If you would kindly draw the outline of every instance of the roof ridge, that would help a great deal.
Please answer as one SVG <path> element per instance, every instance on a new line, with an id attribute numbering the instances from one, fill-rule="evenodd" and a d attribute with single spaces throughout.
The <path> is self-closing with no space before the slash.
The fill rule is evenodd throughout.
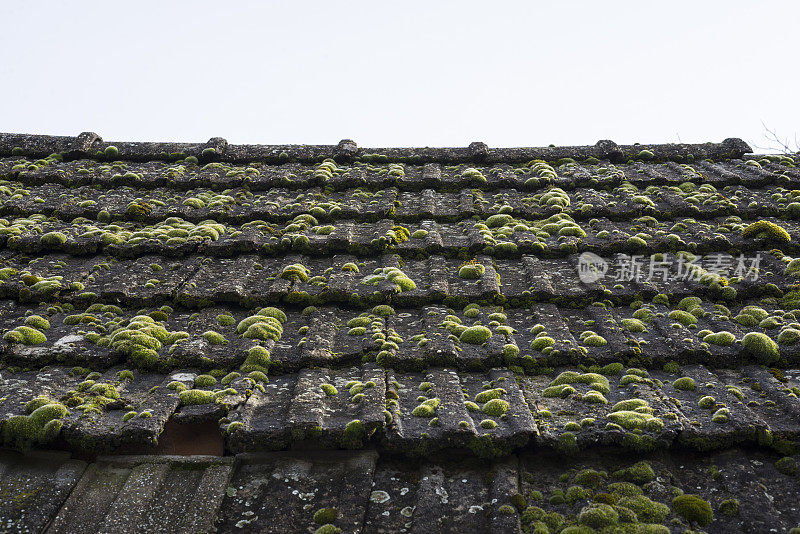
<path id="1" fill-rule="evenodd" d="M 620 145 L 610 140 L 600 140 L 596 144 L 587 146 L 496 148 L 489 148 L 484 142 L 473 142 L 467 147 L 359 148 L 353 140 L 345 139 L 334 145 L 231 145 L 223 138 L 215 137 L 204 143 L 142 142 L 106 142 L 96 133 L 84 132 L 75 137 L 28 134 L 0 133 L 0 157 L 15 156 L 44 157 L 58 152 L 68 159 L 90 158 L 139 161 L 170 161 L 192 156 L 202 161 L 216 161 L 232 163 L 263 161 L 269 163 L 316 162 L 330 157 L 339 161 L 356 160 L 385 163 L 398 162 L 415 164 L 432 163 L 478 163 L 489 164 L 526 162 L 537 159 L 552 161 L 567 158 L 582 160 L 593 158 L 615 162 L 634 160 L 686 162 L 704 159 L 720 160 L 741 158 L 745 154 L 753 152 L 750 146 L 740 138 L 728 138 L 719 143 L 685 144 L 646 144 Z"/>

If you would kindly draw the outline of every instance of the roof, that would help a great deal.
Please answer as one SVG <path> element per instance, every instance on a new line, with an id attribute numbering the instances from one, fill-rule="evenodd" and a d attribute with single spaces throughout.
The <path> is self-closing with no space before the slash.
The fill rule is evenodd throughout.
<path id="1" fill-rule="evenodd" d="M 197 144 L 105 142 L 93 132 L 71 137 L 0 134 L 0 434 L 5 451 L 0 461 L 0 532 L 206 531 L 527 532 L 618 524 L 632 532 L 680 532 L 699 525 L 711 532 L 785 531 L 800 524 L 794 501 L 800 433 L 800 328 L 797 247 L 800 236 L 800 174 L 791 155 L 755 156 L 741 139 L 695 145 L 619 145 L 607 140 L 588 147 L 494 148 L 476 142 L 466 148 L 362 149 L 349 139 L 332 146 L 230 145 L 221 137 Z M 674 498 L 681 492 L 700 495 L 698 502 Z M 706 526 L 705 501 L 715 518 Z"/>

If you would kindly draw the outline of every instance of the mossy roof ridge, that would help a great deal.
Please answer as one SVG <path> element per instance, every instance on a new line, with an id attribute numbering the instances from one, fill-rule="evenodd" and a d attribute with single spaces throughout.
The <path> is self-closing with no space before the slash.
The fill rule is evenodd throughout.
<path id="1" fill-rule="evenodd" d="M 800 522 L 795 503 L 800 481 L 795 472 L 798 458 L 738 447 L 706 454 L 666 451 L 638 454 L 591 451 L 574 458 L 547 451 L 527 451 L 494 461 L 480 461 L 453 451 L 414 461 L 371 449 L 356 451 L 299 451 L 246 454 L 217 459 L 158 456 L 102 457 L 90 463 L 69 459 L 66 454 L 0 455 L 0 491 L 4 492 L 0 510 L 3 526 L 13 532 L 84 533 L 119 531 L 134 524 L 137 532 L 318 532 L 450 532 L 469 533 L 594 532 L 609 528 L 627 532 L 665 533 L 691 531 L 699 526 L 707 533 L 791 532 Z"/>
<path id="2" fill-rule="evenodd" d="M 0 133 L 0 156 L 13 155 L 26 155 L 44 157 L 58 152 L 72 159 L 106 154 L 106 150 L 112 147 L 115 158 L 134 161 L 166 160 L 192 156 L 208 161 L 244 162 L 249 161 L 283 162 L 290 161 L 312 162 L 330 158 L 343 160 L 360 158 L 373 161 L 420 162 L 521 162 L 537 159 L 552 161 L 564 158 L 582 159 L 591 158 L 613 161 L 627 161 L 644 152 L 650 160 L 685 162 L 700 159 L 723 159 L 738 158 L 753 151 L 739 138 L 729 138 L 719 143 L 687 144 L 653 144 L 619 145 L 606 139 L 589 146 L 524 148 L 489 148 L 485 143 L 475 142 L 464 148 L 359 148 L 352 140 L 343 140 L 336 145 L 229 145 L 225 139 L 216 137 L 204 143 L 106 142 L 94 132 L 83 132 L 77 137 Z"/>

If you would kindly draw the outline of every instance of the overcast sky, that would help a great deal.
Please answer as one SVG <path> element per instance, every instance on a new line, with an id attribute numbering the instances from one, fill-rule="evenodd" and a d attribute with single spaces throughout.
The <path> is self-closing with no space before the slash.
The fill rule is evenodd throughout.
<path id="1" fill-rule="evenodd" d="M 332 144 L 349 137 L 362 146 L 464 146 L 475 140 L 497 147 L 590 144 L 605 138 L 621 143 L 702 142 L 740 136 L 753 145 L 765 145 L 763 122 L 785 137 L 800 136 L 800 2 L 738 1 L 601 2 L 595 1 L 502 2 L 498 1 L 222 2 L 143 1 L 55 2 L 4 0 L 0 4 L 0 131 L 68 135 L 94 130 L 106 140 L 203 141 L 218 135 L 233 143 L 283 143 Z"/>

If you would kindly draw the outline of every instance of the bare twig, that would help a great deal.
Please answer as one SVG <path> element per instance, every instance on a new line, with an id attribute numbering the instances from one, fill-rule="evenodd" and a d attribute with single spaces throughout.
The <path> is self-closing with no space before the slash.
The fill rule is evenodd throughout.
<path id="1" fill-rule="evenodd" d="M 770 129 L 762 119 L 761 123 L 765 131 L 764 138 L 769 142 L 769 146 L 756 146 L 757 149 L 776 151 L 786 154 L 793 154 L 800 151 L 800 143 L 798 140 L 797 134 L 795 133 L 794 141 L 795 147 L 791 148 L 788 136 L 783 141 L 774 129 Z"/>

